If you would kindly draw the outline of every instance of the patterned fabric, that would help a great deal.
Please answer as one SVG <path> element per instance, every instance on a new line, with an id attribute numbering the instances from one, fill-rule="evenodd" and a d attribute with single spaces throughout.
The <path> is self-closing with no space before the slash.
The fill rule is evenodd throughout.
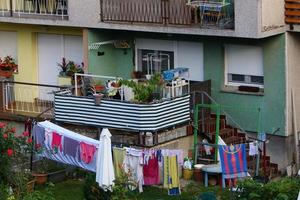
<path id="1" fill-rule="evenodd" d="M 247 168 L 246 153 L 245 144 L 240 144 L 236 145 L 232 145 L 228 146 L 222 145 L 219 146 L 220 159 L 221 159 L 222 172 L 224 176 L 224 178 L 234 178 L 243 177 L 247 176 Z"/>

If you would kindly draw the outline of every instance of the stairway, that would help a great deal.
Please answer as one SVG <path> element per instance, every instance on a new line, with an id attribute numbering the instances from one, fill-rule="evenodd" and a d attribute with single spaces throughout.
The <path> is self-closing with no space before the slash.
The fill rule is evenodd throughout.
<path id="1" fill-rule="evenodd" d="M 220 117 L 220 125 L 219 135 L 223 140 L 227 144 L 234 144 L 247 143 L 246 137 L 244 133 L 240 133 L 238 129 L 226 123 L 226 116 L 222 115 Z M 205 122 L 199 122 L 199 130 L 202 136 L 200 136 L 200 142 L 204 138 L 208 139 L 210 143 L 214 143 L 216 134 L 216 115 L 212 114 L 207 119 L 203 120 Z M 263 172 L 265 170 L 266 174 L 269 178 L 273 178 L 280 175 L 280 171 L 278 169 L 278 164 L 272 163 L 270 160 L 270 156 L 266 155 L 264 159 L 261 150 L 260 152 L 260 164 L 259 171 Z M 248 155 L 249 150 L 248 145 L 246 149 L 247 153 L 247 162 L 250 175 L 254 175 L 256 167 L 256 158 Z M 201 163 L 206 164 L 212 163 L 213 152 L 210 157 L 203 157 L 204 153 L 205 153 L 203 148 L 198 148 L 198 152 L 197 163 Z"/>

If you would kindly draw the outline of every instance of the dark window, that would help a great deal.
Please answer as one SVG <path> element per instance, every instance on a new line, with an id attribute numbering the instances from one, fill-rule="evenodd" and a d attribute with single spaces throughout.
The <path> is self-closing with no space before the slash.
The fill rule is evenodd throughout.
<path id="1" fill-rule="evenodd" d="M 145 74 L 151 74 L 160 73 L 166 70 L 173 69 L 174 69 L 174 52 L 168 51 L 149 50 L 147 49 L 138 49 L 138 70 L 143 72 Z"/>
<path id="2" fill-rule="evenodd" d="M 262 76 L 251 76 L 251 83 L 260 84 L 264 84 L 264 77 Z"/>

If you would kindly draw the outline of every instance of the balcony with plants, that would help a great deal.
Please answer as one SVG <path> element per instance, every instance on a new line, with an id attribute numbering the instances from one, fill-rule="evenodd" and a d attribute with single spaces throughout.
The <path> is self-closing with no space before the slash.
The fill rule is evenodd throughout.
<path id="1" fill-rule="evenodd" d="M 190 119 L 190 105 L 189 82 L 188 78 L 178 77 L 168 81 L 160 74 L 156 74 L 139 77 L 132 77 L 132 79 L 123 79 L 119 77 L 112 77 L 87 74 L 80 74 L 76 73 L 74 77 L 75 83 L 70 89 L 55 93 L 54 99 L 55 109 L 55 120 L 60 122 L 69 123 L 74 123 L 92 126 L 108 127 L 121 130 L 124 129 L 135 132 L 144 131 L 154 132 L 178 125 L 188 123 Z M 176 69 L 177 75 L 180 69 Z M 81 77 L 79 80 L 77 77 Z"/>
<path id="2" fill-rule="evenodd" d="M 152 25 L 175 26 L 221 29 L 234 29 L 234 0 L 202 0 L 204 1 L 186 0 L 129 0 L 125 1 L 121 0 L 100 0 L 100 17 L 102 22 L 111 23 L 145 24 Z"/>

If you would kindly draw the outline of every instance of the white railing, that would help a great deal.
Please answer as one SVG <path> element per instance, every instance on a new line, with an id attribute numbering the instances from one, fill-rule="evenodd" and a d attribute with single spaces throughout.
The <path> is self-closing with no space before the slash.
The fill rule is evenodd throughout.
<path id="1" fill-rule="evenodd" d="M 27 15 L 36 16 L 34 15 L 41 16 L 49 16 L 60 17 L 65 20 L 68 16 L 68 1 L 66 0 L 0 0 L 0 11 L 2 16 L 7 16 L 8 14 L 11 16 L 17 16 L 21 17 Z"/>
<path id="2" fill-rule="evenodd" d="M 23 83 L 9 82 L 4 83 L 4 90 L 5 100 L 4 107 L 5 105 L 5 110 L 10 112 L 17 113 L 15 112 L 24 113 L 37 114 L 46 113 L 52 116 L 53 115 L 52 111 L 54 106 L 54 92 L 61 90 L 59 87 L 43 85 Z"/>

